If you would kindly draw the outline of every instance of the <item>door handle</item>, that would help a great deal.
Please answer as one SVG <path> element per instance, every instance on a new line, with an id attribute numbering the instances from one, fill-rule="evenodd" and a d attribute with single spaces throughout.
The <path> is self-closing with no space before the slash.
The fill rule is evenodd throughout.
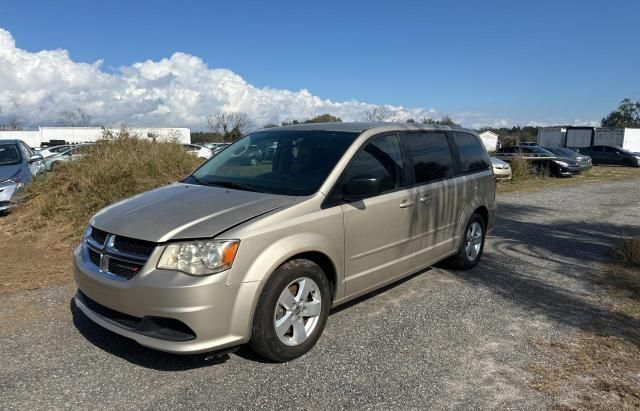
<path id="1" fill-rule="evenodd" d="M 428 195 L 424 195 L 419 197 L 419 202 L 423 204 L 431 203 L 432 197 L 433 196 Z"/>
<path id="2" fill-rule="evenodd" d="M 401 208 L 407 208 L 412 207 L 415 203 L 414 201 L 410 200 L 405 200 L 398 206 Z"/>

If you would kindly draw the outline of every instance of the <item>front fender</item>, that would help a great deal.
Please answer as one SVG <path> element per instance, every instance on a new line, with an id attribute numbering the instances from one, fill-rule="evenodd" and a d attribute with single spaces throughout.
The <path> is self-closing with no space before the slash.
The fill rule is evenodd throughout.
<path id="1" fill-rule="evenodd" d="M 277 267 L 298 254 L 309 252 L 320 252 L 329 258 L 335 267 L 338 281 L 340 284 L 343 270 L 342 248 L 343 244 L 337 244 L 329 238 L 316 233 L 306 232 L 289 235 L 263 247 L 259 244 L 252 244 L 258 241 L 251 239 L 242 241 L 236 260 L 244 262 L 238 265 L 234 264 L 226 285 L 232 286 L 243 282 L 266 281 Z M 261 250 L 254 256 L 247 256 L 244 250 Z"/>

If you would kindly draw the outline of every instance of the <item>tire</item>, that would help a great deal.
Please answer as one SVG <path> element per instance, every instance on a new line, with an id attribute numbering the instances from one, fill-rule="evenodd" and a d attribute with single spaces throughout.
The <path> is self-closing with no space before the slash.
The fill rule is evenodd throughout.
<path id="1" fill-rule="evenodd" d="M 276 269 L 267 282 L 260 296 L 253 319 L 252 334 L 249 344 L 253 351 L 265 359 L 274 362 L 284 362 L 292 360 L 305 354 L 315 345 L 324 330 L 332 301 L 329 282 L 323 270 L 314 262 L 304 259 L 296 259 L 288 262 Z"/>
<path id="2" fill-rule="evenodd" d="M 251 157 L 249 161 L 249 164 L 252 166 L 254 166 L 258 164 L 258 162 L 257 158 L 253 157 Z"/>
<path id="3" fill-rule="evenodd" d="M 469 270 L 476 266 L 482 256 L 486 234 L 486 225 L 481 215 L 475 212 L 470 218 L 465 227 L 464 236 L 458 251 L 457 254 L 450 258 L 450 263 L 456 268 L 463 270 Z M 473 248 L 473 252 L 469 254 L 469 236 L 474 235 L 475 241 L 479 241 Z M 474 232 L 477 232 L 478 227 L 481 231 L 479 237 L 475 237 L 475 235 L 471 234 L 472 227 L 474 227 Z"/>

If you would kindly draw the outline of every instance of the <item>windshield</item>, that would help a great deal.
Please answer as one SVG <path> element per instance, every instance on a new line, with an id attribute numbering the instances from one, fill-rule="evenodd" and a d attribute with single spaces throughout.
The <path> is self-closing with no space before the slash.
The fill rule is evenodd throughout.
<path id="1" fill-rule="evenodd" d="M 11 165 L 20 163 L 21 159 L 17 145 L 0 145 L 0 165 Z"/>
<path id="2" fill-rule="evenodd" d="M 317 191 L 335 165 L 359 133 L 318 131 L 272 130 L 253 133 L 241 139 L 209 160 L 185 180 L 186 183 L 219 186 L 237 189 L 285 195 L 311 195 Z"/>

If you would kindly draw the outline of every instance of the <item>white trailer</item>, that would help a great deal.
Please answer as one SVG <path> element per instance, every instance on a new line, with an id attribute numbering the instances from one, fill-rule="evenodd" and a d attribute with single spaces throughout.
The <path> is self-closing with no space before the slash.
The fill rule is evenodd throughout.
<path id="1" fill-rule="evenodd" d="M 0 131 L 0 140 L 5 140 L 9 139 L 11 140 L 15 139 L 24 141 L 28 146 L 32 147 L 36 147 L 40 146 L 40 131 Z"/>
<path id="2" fill-rule="evenodd" d="M 566 127 L 538 127 L 537 143 L 539 146 L 548 147 L 564 147 L 565 145 Z"/>
<path id="3" fill-rule="evenodd" d="M 595 130 L 594 145 L 603 145 L 619 147 L 631 152 L 640 152 L 640 128 L 625 128 L 615 129 L 597 128 Z"/>
<path id="4" fill-rule="evenodd" d="M 593 145 L 594 127 L 568 127 L 566 133 L 565 147 L 573 147 L 577 148 L 582 147 L 589 147 Z"/>
<path id="5" fill-rule="evenodd" d="M 537 139 L 538 145 L 546 147 L 566 147 L 573 148 L 590 147 L 596 145 L 601 145 L 612 146 L 622 148 L 632 152 L 640 152 L 640 128 L 612 128 L 559 126 L 557 127 L 540 127 L 538 130 L 538 135 Z"/>

